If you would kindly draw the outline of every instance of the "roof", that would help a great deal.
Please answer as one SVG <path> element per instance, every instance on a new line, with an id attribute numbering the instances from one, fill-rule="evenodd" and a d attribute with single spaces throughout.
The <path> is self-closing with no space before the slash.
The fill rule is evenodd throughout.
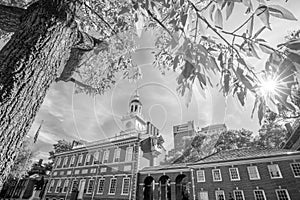
<path id="1" fill-rule="evenodd" d="M 201 131 L 210 130 L 220 128 L 225 128 L 226 130 L 226 125 L 224 124 L 214 124 L 212 125 L 211 125 L 201 128 L 200 132 Z"/>
<path id="2" fill-rule="evenodd" d="M 215 153 L 205 157 L 198 160 L 195 160 L 194 163 L 203 163 L 212 162 L 219 161 L 217 162 L 224 161 L 240 160 L 249 159 L 253 159 L 257 158 L 270 157 L 282 155 L 288 155 L 298 153 L 300 153 L 300 152 L 284 149 L 280 149 L 260 148 L 242 148 L 240 149 L 226 150 Z"/>
<path id="3" fill-rule="evenodd" d="M 230 161 L 248 160 L 262 158 L 267 158 L 281 156 L 289 155 L 298 154 L 300 155 L 300 151 L 293 151 L 284 149 L 256 148 L 239 148 L 241 149 L 226 150 L 211 154 L 211 155 L 205 157 L 198 160 L 189 161 L 188 163 L 183 163 L 164 165 L 154 166 L 150 167 L 146 167 L 141 170 L 142 174 L 144 171 L 144 173 L 148 171 L 173 170 L 185 168 L 188 168 L 188 166 L 200 164 L 221 163 L 223 162 Z"/>

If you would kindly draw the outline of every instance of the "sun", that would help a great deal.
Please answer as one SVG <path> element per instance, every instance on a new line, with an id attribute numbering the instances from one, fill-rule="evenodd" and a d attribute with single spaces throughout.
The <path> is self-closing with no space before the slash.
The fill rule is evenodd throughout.
<path id="1" fill-rule="evenodd" d="M 260 85 L 260 89 L 263 95 L 271 95 L 276 93 L 276 90 L 278 86 L 278 84 L 275 80 L 269 79 L 271 80 L 263 80 Z"/>

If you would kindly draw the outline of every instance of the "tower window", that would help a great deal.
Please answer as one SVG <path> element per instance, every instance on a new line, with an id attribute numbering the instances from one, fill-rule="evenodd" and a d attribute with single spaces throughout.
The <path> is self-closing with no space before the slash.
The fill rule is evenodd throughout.
<path id="1" fill-rule="evenodd" d="M 133 112 L 133 105 L 131 105 L 131 112 Z"/>
<path id="2" fill-rule="evenodd" d="M 135 107 L 135 113 L 137 110 L 138 106 L 136 104 Z"/>

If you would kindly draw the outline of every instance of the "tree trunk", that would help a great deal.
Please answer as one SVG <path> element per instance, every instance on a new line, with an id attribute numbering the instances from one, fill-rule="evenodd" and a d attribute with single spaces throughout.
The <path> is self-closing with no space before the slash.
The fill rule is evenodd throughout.
<path id="1" fill-rule="evenodd" d="M 59 76 L 70 55 L 71 48 L 76 41 L 78 32 L 75 27 L 68 26 L 67 19 L 68 14 L 65 10 L 68 5 L 62 6 L 64 0 L 43 0 L 29 7 L 24 14 L 17 30 L 8 43 L 4 46 L 0 52 L 0 162 L 0 184 L 8 173 L 12 165 L 16 155 L 17 149 L 21 144 L 25 136 L 28 132 L 43 101 L 50 84 Z M 0 11 L 1 17 L 3 17 L 3 13 L 14 11 L 14 9 L 4 11 Z M 6 30 L 15 30 L 15 27 L 10 28 L 4 25 L 0 27 L 6 27 Z M 11 24 L 17 25 L 17 20 Z M 14 14 L 9 14 L 8 17 L 14 16 Z M 67 0 L 65 4 L 71 4 Z M 6 9 L 1 6 L 0 9 Z M 1 22 L 6 20 L 0 20 Z"/>

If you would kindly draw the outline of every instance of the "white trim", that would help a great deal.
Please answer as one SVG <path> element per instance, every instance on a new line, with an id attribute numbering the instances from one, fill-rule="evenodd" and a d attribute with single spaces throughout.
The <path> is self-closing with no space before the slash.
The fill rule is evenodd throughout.
<path id="1" fill-rule="evenodd" d="M 89 153 L 87 153 L 85 159 L 84 165 L 88 165 L 86 166 L 91 165 L 90 161 L 91 159 L 91 154 Z M 87 163 L 88 161 L 88 164 Z"/>
<path id="2" fill-rule="evenodd" d="M 117 186 L 117 178 L 114 178 L 114 177 L 110 179 L 110 183 L 108 193 L 108 195 L 115 195 Z M 115 182 L 114 193 L 111 193 L 111 189 L 113 188 L 111 188 L 113 180 L 115 180 Z"/>
<path id="3" fill-rule="evenodd" d="M 282 178 L 282 175 L 278 164 L 270 164 L 272 165 L 267 165 L 269 173 L 271 179 L 277 179 Z M 271 170 L 270 170 L 272 166 L 275 166 L 278 174 L 280 176 L 276 177 L 273 177 L 271 173 Z"/>
<path id="4" fill-rule="evenodd" d="M 294 164 L 299 165 L 299 170 L 300 170 L 300 166 L 300 162 L 292 162 L 294 163 L 290 163 L 290 166 L 295 178 L 300 178 L 300 171 L 299 172 L 299 175 L 296 175 L 293 167 L 291 166 Z"/>
<path id="5" fill-rule="evenodd" d="M 109 150 L 105 150 L 103 153 L 102 161 L 102 165 L 104 163 L 108 163 L 109 161 Z M 104 162 L 105 159 L 107 162 Z M 107 158 L 107 159 L 106 160 L 106 158 Z"/>
<path id="6" fill-rule="evenodd" d="M 55 181 L 55 179 L 51 179 L 50 182 L 49 189 L 48 187 L 47 193 L 53 193 L 53 191 L 52 191 L 54 187 Z"/>
<path id="7" fill-rule="evenodd" d="M 79 164 L 82 164 L 83 158 L 83 154 L 80 154 L 79 153 L 78 158 L 76 166 L 79 166 Z"/>
<path id="8" fill-rule="evenodd" d="M 87 187 L 86 194 L 92 194 L 93 192 L 94 187 L 95 183 L 95 179 L 94 178 L 90 178 L 92 179 L 89 179 Z M 94 181 L 91 192 L 89 192 L 90 182 L 93 181 Z"/>
<path id="9" fill-rule="evenodd" d="M 223 194 L 221 195 L 225 198 L 223 199 L 226 200 L 225 194 L 224 190 L 215 190 L 215 194 L 216 200 L 220 200 L 219 199 L 217 195 L 217 193 Z"/>
<path id="10" fill-rule="evenodd" d="M 117 148 L 115 149 L 114 150 L 113 162 L 115 162 L 113 163 L 120 162 L 120 158 L 121 150 L 120 148 Z M 118 159 L 116 162 L 115 159 Z"/>
<path id="11" fill-rule="evenodd" d="M 229 167 L 230 179 L 232 181 L 240 181 L 240 177 L 238 168 L 236 167 L 231 167 L 230 169 Z M 237 174 L 238 178 L 237 179 L 233 179 L 232 175 L 232 171 L 230 170 L 235 170 L 235 171 Z"/>
<path id="12" fill-rule="evenodd" d="M 240 192 L 241 192 L 243 200 L 245 200 L 245 198 L 243 190 L 235 189 L 237 190 L 233 190 L 234 198 L 236 200 L 236 196 L 235 192 L 239 191 Z"/>
<path id="13" fill-rule="evenodd" d="M 193 163 L 187 163 L 186 166 L 193 168 L 204 168 L 215 167 L 237 165 L 249 164 L 254 163 L 254 164 L 270 162 L 273 161 L 273 162 L 284 161 L 288 160 L 299 159 L 300 152 L 289 152 L 289 154 L 282 154 L 278 156 L 273 156 L 264 158 L 260 158 L 244 159 L 235 160 L 223 161 L 218 160 L 214 162 L 200 163 L 199 164 Z"/>
<path id="14" fill-rule="evenodd" d="M 212 173 L 213 181 L 216 182 L 221 182 L 222 180 L 222 176 L 221 171 L 218 167 L 218 169 L 212 169 Z M 216 178 L 214 174 L 214 171 L 218 171 L 220 175 L 220 180 L 216 180 L 215 178 Z"/>
<path id="15" fill-rule="evenodd" d="M 53 193 L 58 193 L 62 191 L 57 191 L 61 186 L 61 181 L 62 183 L 61 179 L 58 179 L 58 181 L 55 188 L 55 192 Z"/>
<path id="16" fill-rule="evenodd" d="M 260 180 L 260 175 L 258 169 L 259 168 L 255 165 L 250 165 L 252 166 L 247 166 L 248 176 L 249 176 L 249 180 Z M 257 177 L 258 178 L 253 178 L 249 175 L 251 174 L 249 168 L 255 168 L 256 173 Z"/>
<path id="17" fill-rule="evenodd" d="M 254 190 L 253 191 L 254 199 L 257 200 L 257 198 L 255 194 L 255 191 L 258 191 L 262 192 L 264 199 L 265 200 L 267 200 L 266 197 L 264 190 L 260 189 L 256 189 Z"/>
<path id="18" fill-rule="evenodd" d="M 61 193 L 66 193 L 68 190 L 68 188 L 70 180 L 69 179 L 65 179 Z M 65 192 L 64 190 L 65 186 L 67 188 Z M 68 183 L 67 185 L 65 184 Z"/>
<path id="19" fill-rule="evenodd" d="M 126 149 L 125 158 L 125 162 L 132 161 L 133 159 L 134 150 L 133 146 L 128 146 Z"/>
<path id="20" fill-rule="evenodd" d="M 129 195 L 130 191 L 130 185 L 131 187 L 130 180 L 130 178 L 129 177 L 125 177 L 124 179 L 123 177 L 122 186 L 121 195 Z M 128 193 L 123 193 L 124 191 L 124 187 L 125 183 L 124 185 L 125 180 L 128 180 L 129 181 L 128 184 Z"/>
<path id="21" fill-rule="evenodd" d="M 67 167 L 68 159 L 69 161 L 69 156 L 65 156 L 63 160 L 63 164 L 62 167 L 63 168 Z"/>
<path id="22" fill-rule="evenodd" d="M 292 200 L 291 199 L 290 197 L 287 189 L 276 189 L 275 192 L 278 200 L 280 200 L 280 199 L 277 192 L 280 191 L 285 191 L 286 194 L 288 198 L 288 200 Z"/>
<path id="23" fill-rule="evenodd" d="M 75 163 L 76 155 L 72 155 L 70 160 L 69 167 L 70 169 L 70 167 L 74 167 L 75 165 Z M 70 165 L 74 164 L 73 165 L 73 166 Z"/>
<path id="24" fill-rule="evenodd" d="M 106 178 L 99 178 L 98 183 L 97 190 L 96 194 L 103 194 L 104 193 L 105 179 Z M 103 180 L 102 192 L 99 193 L 99 188 L 101 179 L 102 180 Z"/>
<path id="25" fill-rule="evenodd" d="M 206 180 L 205 174 L 205 170 L 201 169 L 197 170 L 196 171 L 197 182 L 205 182 Z M 201 174 L 203 178 L 203 180 L 199 180 L 200 174 L 199 175 L 200 171 L 202 174 Z"/>

